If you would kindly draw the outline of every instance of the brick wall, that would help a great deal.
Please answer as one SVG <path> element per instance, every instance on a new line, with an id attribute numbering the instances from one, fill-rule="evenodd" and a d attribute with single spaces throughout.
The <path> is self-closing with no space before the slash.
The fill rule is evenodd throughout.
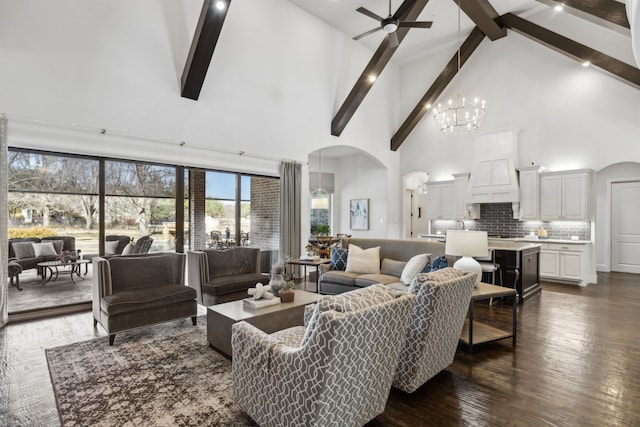
<path id="1" fill-rule="evenodd" d="M 512 204 L 508 203 L 497 203 L 495 204 L 481 204 L 481 214 L 479 219 L 473 220 L 464 220 L 466 229 L 487 231 L 489 235 L 501 236 L 515 238 L 522 238 L 529 234 L 532 229 L 537 234 L 538 227 L 543 226 L 548 232 L 548 239 L 564 239 L 568 240 L 573 236 L 577 236 L 581 240 L 590 240 L 591 223 L 587 221 L 521 221 L 513 218 Z M 431 222 L 431 233 L 436 235 L 438 231 L 444 234 L 449 229 L 458 229 L 459 222 L 451 220 L 436 220 Z"/>
<path id="2" fill-rule="evenodd" d="M 279 179 L 259 177 L 251 177 L 251 212 L 250 216 L 251 226 L 250 241 L 252 246 L 260 247 L 263 250 L 278 250 L 280 230 L 279 225 L 280 214 L 279 210 L 280 190 L 280 184 Z"/>
<path id="3" fill-rule="evenodd" d="M 189 172 L 189 220 L 190 224 L 189 233 L 189 249 L 196 250 L 202 250 L 206 248 L 207 242 L 205 216 L 205 187 L 206 183 L 205 176 L 205 171 L 191 169 Z"/>
<path id="4" fill-rule="evenodd" d="M 260 248 L 261 252 L 261 272 L 269 273 L 272 265 L 278 261 L 279 255 L 279 241 L 280 229 L 279 225 L 280 215 L 279 207 L 280 193 L 280 183 L 278 179 L 257 177 L 252 177 L 251 182 L 251 212 L 250 216 L 251 226 L 250 242 L 252 246 L 256 246 Z"/>

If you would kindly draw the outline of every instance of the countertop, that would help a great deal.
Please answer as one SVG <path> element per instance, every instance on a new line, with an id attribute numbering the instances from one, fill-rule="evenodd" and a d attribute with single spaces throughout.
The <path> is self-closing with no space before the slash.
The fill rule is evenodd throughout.
<path id="1" fill-rule="evenodd" d="M 512 239 L 488 239 L 488 249 L 515 251 L 517 252 L 534 248 L 542 246 L 540 242 L 516 241 Z M 444 242 L 444 235 L 437 238 L 431 237 L 423 238 L 419 238 L 422 240 L 426 240 L 432 242 Z"/>
<path id="2" fill-rule="evenodd" d="M 532 248 L 547 243 L 573 244 L 582 245 L 593 243 L 591 241 L 583 240 L 553 239 L 539 239 L 535 237 L 513 238 L 496 238 L 488 237 L 489 249 L 496 249 L 520 251 Z M 444 241 L 445 235 L 422 234 L 419 238 L 422 239 L 427 239 L 431 241 Z"/>

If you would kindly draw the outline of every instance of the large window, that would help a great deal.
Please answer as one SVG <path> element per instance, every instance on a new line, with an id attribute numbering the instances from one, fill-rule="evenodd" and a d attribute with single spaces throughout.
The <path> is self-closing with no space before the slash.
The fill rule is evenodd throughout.
<path id="1" fill-rule="evenodd" d="M 43 237 L 51 235 L 71 235 L 75 237 L 77 248 L 85 251 L 93 247 L 92 242 L 97 241 L 98 235 L 97 227 L 98 215 L 98 161 L 93 159 L 44 154 L 11 150 L 8 156 L 9 186 L 9 237 Z"/>
<path id="2" fill-rule="evenodd" d="M 151 251 L 175 250 L 176 216 L 176 168 L 171 166 L 163 166 L 137 162 L 115 161 L 105 161 L 105 234 L 123 234 L 128 235 L 135 239 L 148 234 L 154 239 Z M 188 230 L 188 222 L 184 228 Z"/>
<path id="3" fill-rule="evenodd" d="M 216 247 L 226 247 L 234 245 L 249 245 L 261 248 L 261 255 L 269 258 L 263 262 L 267 272 L 279 245 L 279 179 L 229 172 L 209 171 L 135 161 L 49 153 L 11 148 L 9 152 L 9 238 L 40 238 L 50 236 L 72 236 L 76 247 L 84 257 L 97 255 L 102 245 L 106 253 L 109 237 L 123 235 L 135 240 L 148 235 L 154 240 L 150 251 L 182 251 L 186 248 L 202 249 L 215 246 L 211 238 L 216 233 L 224 244 Z M 35 267 L 20 275 L 23 292 L 14 287 L 10 288 L 9 313 L 91 301 L 91 264 L 86 267 L 87 274 L 66 288 L 60 284 L 42 286 L 43 279 Z M 189 195 L 195 187 L 197 195 Z M 43 297 L 43 290 L 47 291 L 48 298 Z"/>

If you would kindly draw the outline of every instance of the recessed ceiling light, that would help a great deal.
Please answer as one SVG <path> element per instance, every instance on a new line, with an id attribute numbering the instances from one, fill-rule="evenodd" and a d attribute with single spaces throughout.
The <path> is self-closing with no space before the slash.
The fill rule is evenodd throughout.
<path id="1" fill-rule="evenodd" d="M 431 104 L 429 103 L 428 104 L 427 103 L 425 107 L 427 110 L 431 108 Z"/>
<path id="2" fill-rule="evenodd" d="M 555 9 L 555 10 L 559 12 L 564 10 L 564 5 L 562 4 L 558 4 L 554 7 Z"/>
<path id="3" fill-rule="evenodd" d="M 369 75 L 368 80 L 369 82 L 373 83 L 376 79 L 377 77 L 376 76 L 372 74 L 373 75 Z"/>
<path id="4" fill-rule="evenodd" d="M 226 5 L 224 1 L 217 1 L 215 4 L 216 8 L 219 10 L 224 10 L 226 7 Z"/>
<path id="5" fill-rule="evenodd" d="M 590 66 L 590 62 L 588 61 L 584 61 L 582 64 L 583 67 L 587 67 Z"/>

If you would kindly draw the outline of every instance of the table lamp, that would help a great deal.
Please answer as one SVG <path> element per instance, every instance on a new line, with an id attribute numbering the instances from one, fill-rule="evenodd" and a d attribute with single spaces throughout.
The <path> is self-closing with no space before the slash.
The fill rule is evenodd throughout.
<path id="1" fill-rule="evenodd" d="M 456 261 L 453 267 L 462 271 L 477 273 L 476 285 L 481 281 L 482 273 L 481 265 L 473 257 L 486 257 L 488 253 L 488 237 L 486 231 L 448 230 L 446 233 L 445 254 L 451 256 L 457 256 L 462 257 Z"/>

